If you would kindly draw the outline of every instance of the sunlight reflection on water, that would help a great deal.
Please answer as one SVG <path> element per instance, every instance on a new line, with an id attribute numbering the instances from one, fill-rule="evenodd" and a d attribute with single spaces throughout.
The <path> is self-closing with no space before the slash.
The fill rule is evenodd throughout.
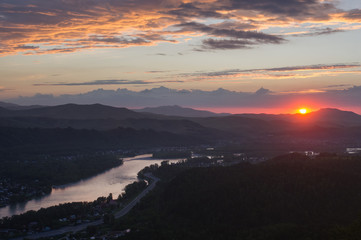
<path id="1" fill-rule="evenodd" d="M 124 164 L 118 167 L 116 167 L 98 175 L 75 183 L 54 187 L 49 195 L 22 203 L 14 204 L 0 209 L 0 217 L 10 216 L 23 213 L 30 210 L 39 210 L 40 208 L 44 208 L 60 204 L 61 203 L 85 201 L 92 201 L 101 196 L 108 196 L 111 192 L 115 198 L 124 191 L 125 186 L 137 180 L 137 173 L 145 167 L 155 163 L 160 164 L 163 160 L 151 158 L 151 154 L 148 154 L 124 159 Z M 169 162 L 176 162 L 180 159 L 176 160 L 172 160 Z"/>

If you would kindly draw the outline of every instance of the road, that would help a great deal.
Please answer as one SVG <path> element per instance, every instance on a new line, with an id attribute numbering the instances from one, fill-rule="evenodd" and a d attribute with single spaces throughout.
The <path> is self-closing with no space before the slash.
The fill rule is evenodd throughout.
<path id="1" fill-rule="evenodd" d="M 75 232 L 81 231 L 87 228 L 88 226 L 99 225 L 103 223 L 103 219 L 95 221 L 88 223 L 86 223 L 75 226 L 70 226 L 58 229 L 45 232 L 42 232 L 17 238 L 10 239 L 13 240 L 23 240 L 24 238 L 29 239 L 35 239 L 45 237 L 49 237 L 58 235 L 66 233 Z M 114 215 L 116 219 L 122 217 L 128 213 L 140 200 L 152 190 L 153 190 L 157 183 L 160 179 L 154 176 L 150 173 L 147 173 L 146 176 L 153 180 L 150 185 L 148 185 L 146 189 L 145 189 L 135 198 L 123 208 L 118 212 L 114 214 Z"/>

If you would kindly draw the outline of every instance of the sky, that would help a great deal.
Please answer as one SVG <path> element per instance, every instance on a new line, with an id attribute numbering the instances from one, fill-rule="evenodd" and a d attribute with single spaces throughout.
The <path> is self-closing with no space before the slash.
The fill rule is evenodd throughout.
<path id="1" fill-rule="evenodd" d="M 135 108 L 174 104 L 223 112 L 290 112 L 299 107 L 315 108 L 334 107 L 361 113 L 361 2 L 357 0 L 328 1 L 324 0 L 209 0 L 191 1 L 169 0 L 0 0 L 0 101 L 16 103 L 26 105 L 32 104 L 51 105 L 71 102 L 88 104 L 97 102 L 115 106 Z"/>

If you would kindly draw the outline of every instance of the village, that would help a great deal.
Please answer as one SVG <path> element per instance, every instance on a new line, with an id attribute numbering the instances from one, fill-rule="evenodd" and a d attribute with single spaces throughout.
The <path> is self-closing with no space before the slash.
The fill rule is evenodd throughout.
<path id="1" fill-rule="evenodd" d="M 22 202 L 34 198 L 43 196 L 51 192 L 51 187 L 45 186 L 40 185 L 38 180 L 34 180 L 33 182 L 23 183 L 18 182 L 5 177 L 0 177 L 0 208 L 10 204 L 18 202 Z"/>

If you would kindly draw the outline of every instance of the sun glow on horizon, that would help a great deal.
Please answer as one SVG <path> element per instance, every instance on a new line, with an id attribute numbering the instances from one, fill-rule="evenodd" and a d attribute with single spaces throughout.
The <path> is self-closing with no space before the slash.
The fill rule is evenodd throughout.
<path id="1" fill-rule="evenodd" d="M 305 114 L 309 112 L 308 109 L 304 108 L 300 108 L 299 110 L 298 108 L 298 112 L 301 114 Z"/>

